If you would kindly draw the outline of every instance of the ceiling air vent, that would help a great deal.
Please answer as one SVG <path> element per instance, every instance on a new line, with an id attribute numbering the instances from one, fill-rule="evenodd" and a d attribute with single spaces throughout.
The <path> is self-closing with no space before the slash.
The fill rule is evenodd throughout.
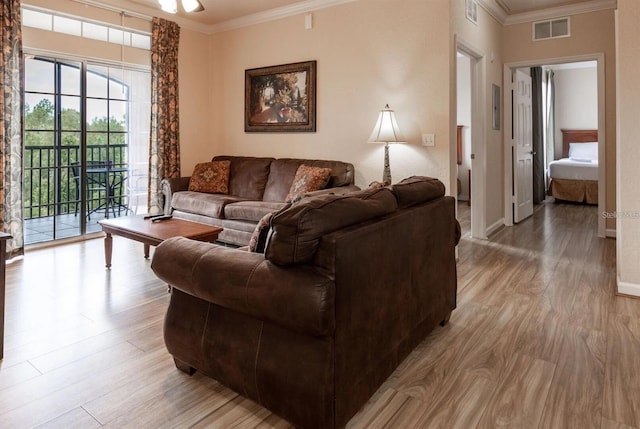
<path id="1" fill-rule="evenodd" d="M 551 20 L 539 21 L 533 23 L 533 40 L 535 41 L 555 38 L 570 37 L 570 21 L 569 17 L 564 17 Z"/>

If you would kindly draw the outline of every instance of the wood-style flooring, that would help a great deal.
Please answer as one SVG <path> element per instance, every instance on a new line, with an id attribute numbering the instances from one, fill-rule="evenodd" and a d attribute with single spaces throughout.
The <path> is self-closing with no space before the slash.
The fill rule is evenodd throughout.
<path id="1" fill-rule="evenodd" d="M 597 207 L 545 203 L 537 208 L 533 217 L 514 227 L 501 229 L 489 241 L 468 238 L 468 210 L 460 207 L 461 222 L 466 231 L 459 246 L 458 283 L 458 306 L 446 327 L 437 329 L 418 346 L 351 421 L 348 428 L 563 428 L 640 429 L 640 300 L 615 295 L 615 240 L 596 237 Z M 171 356 L 165 350 L 162 337 L 163 315 L 168 302 L 166 286 L 155 278 L 142 255 L 142 244 L 115 237 L 112 270 L 104 269 L 103 243 L 100 239 L 27 252 L 26 258 L 8 265 L 5 358 L 0 364 L 0 428 L 165 428 L 290 428 L 286 421 L 197 372 L 192 378 L 175 369 Z"/>

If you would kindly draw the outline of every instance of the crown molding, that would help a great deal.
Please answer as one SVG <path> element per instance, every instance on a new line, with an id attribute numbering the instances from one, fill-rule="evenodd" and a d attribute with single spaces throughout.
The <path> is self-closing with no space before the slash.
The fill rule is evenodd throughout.
<path id="1" fill-rule="evenodd" d="M 574 15 L 584 13 L 595 12 L 604 10 L 617 9 L 617 0 L 591 0 L 591 1 L 556 7 L 535 11 L 519 13 L 507 16 L 504 23 L 505 25 L 509 25 L 532 22 L 542 20 Z"/>
<path id="2" fill-rule="evenodd" d="M 503 7 L 495 0 L 477 0 L 478 5 L 484 9 L 488 13 L 500 23 L 504 25 L 508 16 Z"/>
<path id="3" fill-rule="evenodd" d="M 356 1 L 358 0 L 305 0 L 294 4 L 269 10 L 248 15 L 220 23 L 208 27 L 208 33 L 212 34 L 236 29 L 271 21 L 292 16 L 310 12 L 321 9 L 335 6 Z"/>

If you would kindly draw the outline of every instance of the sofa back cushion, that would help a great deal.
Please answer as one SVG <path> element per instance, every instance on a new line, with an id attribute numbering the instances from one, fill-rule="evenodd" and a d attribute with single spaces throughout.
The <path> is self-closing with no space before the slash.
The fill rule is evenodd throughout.
<path id="1" fill-rule="evenodd" d="M 270 168 L 273 158 L 264 158 L 233 156 L 215 156 L 212 161 L 217 161 L 230 160 L 229 189 L 229 195 L 235 196 L 250 200 L 262 200 L 269 175 Z"/>
<path id="2" fill-rule="evenodd" d="M 433 178 L 422 176 L 412 176 L 401 181 L 391 186 L 391 189 L 397 199 L 399 208 L 403 208 L 429 201 L 442 197 L 445 193 L 445 186 L 440 180 Z"/>
<path id="3" fill-rule="evenodd" d="M 350 185 L 354 183 L 354 168 L 352 164 L 338 161 L 293 159 L 281 158 L 272 162 L 268 181 L 264 192 L 263 201 L 285 202 L 295 176 L 300 165 L 312 166 L 313 167 L 331 168 L 331 173 L 328 182 L 325 186 L 327 188 Z"/>
<path id="4" fill-rule="evenodd" d="M 283 266 L 309 262 L 313 257 L 323 236 L 339 229 L 391 213 L 397 209 L 396 199 L 392 192 L 386 188 L 364 190 L 342 195 L 334 195 L 330 194 L 306 198 L 294 204 L 289 208 L 274 215 L 271 220 L 271 229 L 265 249 L 265 258 L 275 264 Z"/>

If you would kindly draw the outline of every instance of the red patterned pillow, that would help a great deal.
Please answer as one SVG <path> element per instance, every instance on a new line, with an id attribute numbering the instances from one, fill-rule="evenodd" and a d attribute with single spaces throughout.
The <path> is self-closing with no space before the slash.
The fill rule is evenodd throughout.
<path id="1" fill-rule="evenodd" d="M 270 224 L 271 219 L 276 212 L 275 211 L 267 214 L 261 218 L 256 227 L 250 239 L 249 244 L 249 251 L 252 252 L 264 253 L 266 243 L 269 230 Z"/>
<path id="2" fill-rule="evenodd" d="M 331 172 L 331 168 L 326 168 L 309 166 L 302 164 L 298 168 L 286 199 L 287 203 L 301 197 L 306 193 L 323 189 L 327 184 L 330 178 Z"/>
<path id="3" fill-rule="evenodd" d="M 189 182 L 188 190 L 206 193 L 214 193 L 229 194 L 229 188 L 230 161 L 226 160 L 224 161 L 216 161 L 204 163 L 200 163 L 195 166 L 194 170 Z"/>

